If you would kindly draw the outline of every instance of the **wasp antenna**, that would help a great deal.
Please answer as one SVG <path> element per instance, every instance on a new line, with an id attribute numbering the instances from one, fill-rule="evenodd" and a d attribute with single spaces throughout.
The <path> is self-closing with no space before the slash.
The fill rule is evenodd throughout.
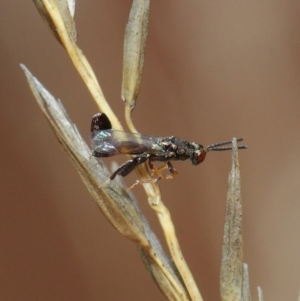
<path id="1" fill-rule="evenodd" d="M 230 140 L 227 141 L 219 142 L 208 146 L 206 150 L 207 151 L 222 151 L 231 150 L 232 148 L 232 146 L 225 146 L 224 148 L 224 145 L 230 144 L 233 142 Z M 241 145 L 243 146 L 238 146 L 238 149 L 247 149 L 248 147 L 249 146 Z M 235 140 L 238 142 L 243 141 L 243 138 L 239 138 Z"/>
<path id="2" fill-rule="evenodd" d="M 221 151 L 232 150 L 232 146 L 227 146 L 229 147 L 221 147 L 211 148 L 208 150 L 206 151 Z M 244 145 L 240 146 L 238 146 L 238 149 L 248 149 L 248 146 Z"/>

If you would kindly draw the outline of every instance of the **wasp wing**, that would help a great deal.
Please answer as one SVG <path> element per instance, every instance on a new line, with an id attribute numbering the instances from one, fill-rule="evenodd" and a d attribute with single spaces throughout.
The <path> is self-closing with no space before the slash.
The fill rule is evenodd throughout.
<path id="1" fill-rule="evenodd" d="M 163 151 L 161 146 L 157 143 L 163 138 L 152 136 L 147 136 L 133 133 L 129 133 L 122 131 L 110 129 L 108 130 L 102 130 L 92 138 L 92 145 L 94 148 L 93 155 L 100 157 L 105 157 L 112 156 L 120 154 L 141 154 L 146 152 L 152 154 Z"/>

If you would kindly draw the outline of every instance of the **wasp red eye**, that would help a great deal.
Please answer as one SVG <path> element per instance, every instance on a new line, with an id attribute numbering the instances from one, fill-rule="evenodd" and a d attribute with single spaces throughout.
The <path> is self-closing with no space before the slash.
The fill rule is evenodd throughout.
<path id="1" fill-rule="evenodd" d="M 200 151 L 200 152 L 197 157 L 197 160 L 198 164 L 199 164 L 204 161 L 204 160 L 206 156 L 206 152 L 207 151 L 204 150 Z"/>
<path id="2" fill-rule="evenodd" d="M 203 149 L 199 149 L 195 151 L 194 152 L 191 157 L 191 160 L 193 165 L 197 165 L 204 161 L 204 160 L 206 156 L 206 151 L 202 148 Z"/>

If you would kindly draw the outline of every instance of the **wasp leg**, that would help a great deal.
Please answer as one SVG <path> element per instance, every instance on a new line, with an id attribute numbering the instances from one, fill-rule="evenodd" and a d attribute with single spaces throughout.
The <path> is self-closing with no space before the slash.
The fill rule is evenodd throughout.
<path id="1" fill-rule="evenodd" d="M 150 160 L 148 162 L 149 169 L 151 170 L 151 176 L 155 176 L 159 177 L 163 174 L 160 173 L 167 168 L 167 165 L 162 166 L 158 168 L 157 168 L 152 164 Z"/>
<path id="2" fill-rule="evenodd" d="M 151 171 L 152 175 L 153 175 L 159 178 L 157 179 L 159 180 L 163 178 L 166 179 L 172 179 L 178 176 L 178 173 L 171 163 L 169 160 L 165 165 L 158 168 L 155 167 L 149 160 L 148 163 L 148 165 Z M 162 172 L 167 168 L 170 173 L 170 175 L 163 175 Z"/>
<path id="3" fill-rule="evenodd" d="M 175 168 L 173 166 L 170 161 L 167 161 L 167 167 L 171 175 L 169 175 L 169 179 L 177 177 L 179 175 Z"/>
<path id="4" fill-rule="evenodd" d="M 147 161 L 149 156 L 147 155 L 142 155 L 140 156 L 139 156 L 129 160 L 122 165 L 110 176 L 110 180 L 112 180 L 118 175 L 122 176 L 123 177 L 127 176 L 130 172 L 140 164 L 141 164 Z"/>
<path id="5" fill-rule="evenodd" d="M 138 180 L 125 191 L 128 191 L 139 185 L 142 185 L 148 183 L 155 183 L 160 179 L 158 178 L 152 178 L 150 179 Z"/>
<path id="6" fill-rule="evenodd" d="M 151 176 L 155 176 L 155 178 L 150 179 L 146 179 L 139 181 L 137 181 L 126 190 L 128 191 L 137 186 L 140 185 L 148 183 L 157 183 L 159 180 L 164 179 L 172 179 L 178 176 L 178 173 L 173 166 L 170 161 L 167 161 L 167 163 L 165 165 L 158 168 L 156 168 L 148 159 L 148 164 L 149 168 L 151 171 Z M 169 175 L 164 175 L 163 176 L 162 171 L 166 169 L 168 169 L 170 173 Z"/>
<path id="7" fill-rule="evenodd" d="M 158 168 L 156 168 L 148 159 L 148 164 L 149 168 L 151 171 L 151 176 L 155 176 L 155 178 L 149 179 L 139 180 L 128 188 L 127 191 L 128 191 L 139 185 L 142 185 L 148 183 L 157 183 L 159 180 L 164 179 L 172 179 L 178 176 L 178 173 L 172 165 L 170 161 L 167 161 L 167 163 L 165 165 Z M 167 175 L 163 175 L 161 172 L 166 169 L 168 169 L 171 174 Z"/>

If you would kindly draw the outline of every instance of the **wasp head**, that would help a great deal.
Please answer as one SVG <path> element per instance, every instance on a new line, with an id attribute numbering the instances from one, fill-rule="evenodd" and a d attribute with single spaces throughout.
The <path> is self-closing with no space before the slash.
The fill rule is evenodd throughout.
<path id="1" fill-rule="evenodd" d="M 200 144 L 195 143 L 191 143 L 192 148 L 193 148 L 191 152 L 190 158 L 192 162 L 193 165 L 197 165 L 204 161 L 204 160 L 206 156 L 206 151 L 202 145 Z"/>
<path id="2" fill-rule="evenodd" d="M 192 164 L 197 165 L 204 161 L 205 158 L 208 151 L 222 151 L 231 150 L 232 146 L 231 145 L 227 146 L 223 146 L 233 143 L 229 140 L 227 141 L 219 142 L 208 146 L 205 150 L 202 145 L 195 143 L 190 143 L 193 148 L 190 158 L 192 162 Z M 236 148 L 241 149 L 246 149 L 249 147 L 245 145 L 241 145 Z M 241 138 L 236 139 L 237 142 L 244 140 Z"/>

